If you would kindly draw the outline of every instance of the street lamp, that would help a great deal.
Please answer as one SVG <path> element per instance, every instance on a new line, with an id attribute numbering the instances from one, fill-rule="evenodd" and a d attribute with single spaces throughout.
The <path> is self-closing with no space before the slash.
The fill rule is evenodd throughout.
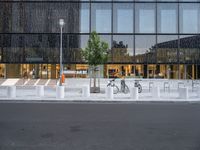
<path id="1" fill-rule="evenodd" d="M 63 71 L 62 58 L 62 30 L 65 23 L 64 24 L 64 19 L 59 19 L 60 31 L 61 29 L 60 36 L 60 84 L 58 85 L 62 86 L 62 77 Z"/>

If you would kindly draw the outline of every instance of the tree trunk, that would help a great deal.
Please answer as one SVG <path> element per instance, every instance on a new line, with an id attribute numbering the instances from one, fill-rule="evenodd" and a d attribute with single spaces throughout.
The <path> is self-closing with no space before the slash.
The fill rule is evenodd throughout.
<path id="1" fill-rule="evenodd" d="M 96 72 L 94 67 L 94 72 L 92 73 L 94 73 L 93 77 L 94 83 L 94 87 L 96 90 Z"/>
<path id="2" fill-rule="evenodd" d="M 90 87 L 91 91 L 91 93 L 99 93 L 100 91 L 100 85 L 97 86 L 97 74 L 99 70 L 98 70 L 97 66 L 92 66 L 91 70 L 92 68 L 92 77 L 91 75 L 92 79 L 91 82 L 93 79 L 93 83 L 89 85 L 92 87 Z"/>

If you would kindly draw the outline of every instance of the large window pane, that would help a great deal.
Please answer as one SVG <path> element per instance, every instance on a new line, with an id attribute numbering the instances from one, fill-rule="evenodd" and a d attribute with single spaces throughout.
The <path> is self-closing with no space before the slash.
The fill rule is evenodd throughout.
<path id="1" fill-rule="evenodd" d="M 178 14 L 177 16 L 178 12 L 178 9 L 177 4 L 158 4 L 158 9 L 157 13 L 158 21 L 158 32 L 161 33 L 177 33 L 178 29 Z"/>
<path id="2" fill-rule="evenodd" d="M 129 35 L 114 35 L 113 37 L 112 52 L 113 58 L 113 62 L 132 62 L 133 60 L 133 36 Z"/>
<path id="3" fill-rule="evenodd" d="M 193 4 L 180 4 L 180 32 L 183 33 L 198 33 L 200 30 L 199 31 L 200 21 L 200 9 L 199 7 L 200 5 L 197 3 Z"/>
<path id="4" fill-rule="evenodd" d="M 178 63 L 178 58 L 177 54 L 178 50 L 178 36 L 170 35 L 159 35 L 157 40 L 158 41 L 157 46 L 157 62 L 160 63 Z"/>
<path id="5" fill-rule="evenodd" d="M 154 35 L 136 35 L 135 38 L 135 59 L 136 63 L 155 63 L 156 59 L 155 61 L 156 51 L 155 45 L 156 43 L 156 39 Z"/>
<path id="6" fill-rule="evenodd" d="M 0 4 L 0 34 L 2 32 L 3 26 L 3 4 Z"/>
<path id="7" fill-rule="evenodd" d="M 76 32 L 76 33 L 80 31 L 80 7 L 81 3 L 47 3 L 37 2 L 39 3 L 34 2 L 26 3 L 28 2 L 20 3 L 1 3 L 2 7 L 3 7 L 0 11 L 2 15 L 1 14 L 0 21 L 1 19 L 0 27 L 2 26 L 4 32 L 10 32 L 31 33 L 56 33 L 60 32 L 59 21 L 60 18 L 63 18 L 66 24 L 65 25 L 63 29 L 63 32 L 68 32 L 72 33 Z"/>
<path id="8" fill-rule="evenodd" d="M 92 31 L 94 30 L 98 33 L 110 33 L 111 31 L 111 4 L 109 3 L 93 3 L 92 6 L 91 19 Z"/>
<path id="9" fill-rule="evenodd" d="M 64 58 L 64 62 L 69 63 L 78 63 L 83 62 L 83 61 L 81 53 L 81 49 L 84 49 L 86 47 L 89 37 L 89 35 L 69 35 L 69 47 L 66 47 L 64 50 L 65 54 Z"/>
<path id="10" fill-rule="evenodd" d="M 181 63 L 199 63 L 200 61 L 200 36 L 196 35 L 189 35 L 185 36 L 180 36 L 180 48 L 179 52 L 180 60 Z"/>
<path id="11" fill-rule="evenodd" d="M 89 4 L 87 3 L 83 3 L 81 4 L 80 17 L 80 32 L 83 33 L 89 33 Z"/>
<path id="12" fill-rule="evenodd" d="M 127 3 L 129 4 L 123 3 L 121 4 L 117 3 L 119 4 L 114 4 L 113 15 L 113 29 L 115 33 L 133 33 L 133 4 Z"/>
<path id="13" fill-rule="evenodd" d="M 147 3 L 142 4 L 138 3 L 136 5 L 136 19 L 135 17 L 136 25 L 136 32 L 139 33 L 155 33 L 156 29 L 155 24 L 155 4 Z"/>
<path id="14" fill-rule="evenodd" d="M 10 17 L 11 19 L 12 13 L 12 3 L 0 3 L 1 7 L 0 5 L 0 16 L 1 14 L 0 19 L 0 32 L 2 32 L 6 33 L 11 32 L 12 23 Z"/>

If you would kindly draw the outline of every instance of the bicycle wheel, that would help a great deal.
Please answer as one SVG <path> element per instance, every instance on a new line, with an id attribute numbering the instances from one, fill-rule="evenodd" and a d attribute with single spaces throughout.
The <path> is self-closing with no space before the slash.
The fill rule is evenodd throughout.
<path id="1" fill-rule="evenodd" d="M 142 87 L 139 83 L 137 87 L 138 87 L 138 93 L 141 93 L 142 91 Z"/>
<path id="2" fill-rule="evenodd" d="M 127 93 L 131 92 L 130 91 L 127 85 L 125 85 L 125 89 L 124 87 L 123 93 L 127 94 Z"/>
<path id="3" fill-rule="evenodd" d="M 113 93 L 116 94 L 119 92 L 119 88 L 115 85 L 113 87 Z"/>

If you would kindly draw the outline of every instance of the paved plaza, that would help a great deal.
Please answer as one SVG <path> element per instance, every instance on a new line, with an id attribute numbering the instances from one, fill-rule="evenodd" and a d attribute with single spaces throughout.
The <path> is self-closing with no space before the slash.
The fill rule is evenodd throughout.
<path id="1" fill-rule="evenodd" d="M 8 93 L 8 86 L 16 86 L 16 95 L 15 100 L 50 100 L 56 101 L 54 100 L 79 101 L 200 101 L 200 84 L 199 80 L 178 80 L 156 79 L 140 79 L 140 83 L 142 87 L 142 93 L 139 93 L 139 96 L 137 100 L 135 100 L 130 97 L 130 93 L 125 94 L 121 92 L 114 94 L 114 99 L 108 99 L 106 96 L 106 90 L 109 79 L 101 79 L 100 81 L 101 93 L 91 93 L 89 97 L 82 96 L 82 88 L 85 86 L 89 86 L 90 79 L 86 79 L 78 78 L 79 79 L 71 78 L 67 78 L 64 84 L 65 89 L 64 98 L 60 99 L 56 98 L 56 89 L 58 80 L 51 79 L 47 80 L 43 79 L 9 79 L 1 81 L 0 92 L 0 100 L 9 100 Z M 44 86 L 44 96 L 38 97 L 36 93 L 36 85 Z M 185 94 L 179 92 L 180 88 L 188 88 L 188 98 L 181 98 L 180 95 Z M 156 98 L 152 95 L 152 91 L 154 87 L 159 87 L 160 97 Z M 139 79 L 126 79 L 125 80 L 129 88 L 134 87 L 134 81 Z M 116 79 L 116 85 L 120 88 L 120 79 Z"/>

